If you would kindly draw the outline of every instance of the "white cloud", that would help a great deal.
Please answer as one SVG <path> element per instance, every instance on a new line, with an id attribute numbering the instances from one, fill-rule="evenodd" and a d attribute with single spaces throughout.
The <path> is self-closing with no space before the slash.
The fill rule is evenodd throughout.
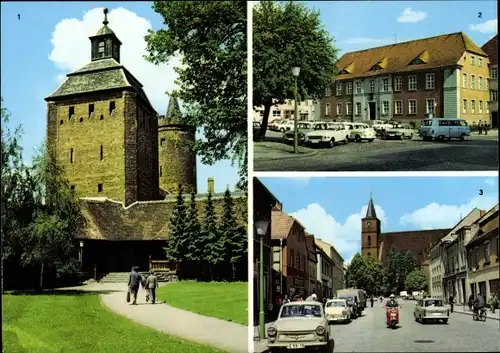
<path id="1" fill-rule="evenodd" d="M 318 203 L 308 204 L 307 207 L 288 214 L 295 218 L 306 227 L 306 231 L 323 240 L 334 245 L 337 251 L 341 254 L 345 261 L 350 261 L 355 253 L 360 251 L 361 243 L 361 219 L 366 216 L 367 206 L 362 207 L 359 212 L 348 216 L 343 223 L 336 220 L 333 216 L 329 214 Z M 383 225 L 387 225 L 387 218 L 383 209 L 377 205 L 375 205 L 376 212 Z"/>
<path id="2" fill-rule="evenodd" d="M 154 107 L 160 114 L 164 114 L 167 108 L 168 98 L 164 93 L 176 88 L 174 81 L 178 76 L 173 67 L 181 65 L 181 58 L 175 58 L 168 64 L 162 64 L 157 66 L 147 62 L 143 57 L 146 53 L 146 43 L 144 39 L 148 29 L 152 29 L 151 22 L 122 7 L 111 9 L 108 15 L 109 26 L 115 33 L 122 43 L 121 50 L 121 63 L 144 85 L 144 89 Z M 82 19 L 73 18 L 61 20 L 54 28 L 51 41 L 53 48 L 48 58 L 62 71 L 54 78 L 60 83 L 64 74 L 77 69 L 90 62 L 90 41 L 88 37 L 94 35 L 102 27 L 103 15 L 103 8 L 95 8 L 84 13 Z"/>
<path id="3" fill-rule="evenodd" d="M 410 8 L 405 8 L 404 10 L 398 18 L 397 21 L 403 23 L 415 23 L 419 22 L 423 20 L 427 17 L 427 13 L 423 11 L 414 11 Z"/>
<path id="4" fill-rule="evenodd" d="M 493 178 L 489 178 L 484 181 L 487 185 L 494 186 L 497 182 L 498 181 Z"/>
<path id="5" fill-rule="evenodd" d="M 415 226 L 419 229 L 429 229 L 450 228 L 457 224 L 460 221 L 461 217 L 465 217 L 474 207 L 485 210 L 491 209 L 498 201 L 498 195 L 486 193 L 485 194 L 475 196 L 467 203 L 460 205 L 451 205 L 439 204 L 435 202 L 431 203 L 424 207 L 404 215 L 400 219 L 400 224 L 405 225 L 409 224 Z"/>
<path id="6" fill-rule="evenodd" d="M 494 20 L 488 20 L 482 23 L 476 25 L 472 24 L 469 25 L 469 29 L 472 31 L 478 31 L 485 34 L 496 33 L 497 31 L 497 19 L 492 19 Z"/>
<path id="7" fill-rule="evenodd" d="M 310 178 L 308 177 L 292 177 L 294 178 L 289 178 L 290 181 L 297 185 L 304 186 L 308 185 L 309 183 Z"/>

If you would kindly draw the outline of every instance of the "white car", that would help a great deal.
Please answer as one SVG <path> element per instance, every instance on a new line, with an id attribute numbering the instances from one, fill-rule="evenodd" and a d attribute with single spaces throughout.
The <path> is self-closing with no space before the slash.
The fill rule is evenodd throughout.
<path id="1" fill-rule="evenodd" d="M 342 299 L 331 299 L 326 301 L 325 308 L 325 312 L 328 322 L 337 321 L 348 323 L 351 321 L 351 310 L 346 300 Z"/>
<path id="2" fill-rule="evenodd" d="M 282 133 L 286 131 L 291 130 L 294 128 L 294 121 L 292 120 L 286 120 L 279 122 L 274 125 L 276 130 L 277 131 L 282 132 Z"/>
<path id="3" fill-rule="evenodd" d="M 288 349 L 292 350 L 299 349 L 315 349 L 327 350 L 329 339 L 329 329 L 328 322 L 321 303 L 313 301 L 302 301 L 300 302 L 293 302 L 285 304 L 280 309 L 277 320 L 267 329 L 267 345 L 269 350 L 278 349 Z"/>
<path id="4" fill-rule="evenodd" d="M 315 145 L 327 145 L 331 148 L 335 146 L 335 144 L 340 143 L 348 144 L 349 139 L 349 130 L 346 130 L 343 123 L 337 123 L 327 123 L 321 124 L 321 129 L 317 129 L 314 131 L 307 133 L 304 138 L 304 143 L 310 146 Z"/>
<path id="5" fill-rule="evenodd" d="M 380 131 L 384 131 L 392 127 L 392 125 L 389 121 L 379 120 L 374 120 L 371 125 L 374 130 L 378 132 Z"/>
<path id="6" fill-rule="evenodd" d="M 393 124 L 391 128 L 385 130 L 383 137 L 383 139 L 390 139 L 392 138 L 403 139 L 407 138 L 411 140 L 414 136 L 415 132 L 410 125 L 404 124 Z"/>
<path id="7" fill-rule="evenodd" d="M 449 320 L 450 316 L 450 311 L 444 304 L 443 300 L 435 298 L 426 298 L 424 299 L 418 299 L 414 310 L 414 314 L 415 320 L 424 323 L 428 321 L 432 321 L 436 322 L 441 321 L 446 324 Z"/>
<path id="8" fill-rule="evenodd" d="M 374 129 L 369 126 L 368 124 L 362 123 L 354 123 L 349 131 L 349 139 L 352 141 L 360 142 L 365 141 L 373 142 L 374 141 L 376 137 L 376 133 Z"/>

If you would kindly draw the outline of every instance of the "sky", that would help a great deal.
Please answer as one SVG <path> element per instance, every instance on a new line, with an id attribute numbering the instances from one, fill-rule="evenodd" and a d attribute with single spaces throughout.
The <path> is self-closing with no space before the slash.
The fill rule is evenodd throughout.
<path id="1" fill-rule="evenodd" d="M 153 11 L 149 2 L 1 2 L 1 91 L 4 101 L 4 105 L 11 113 L 11 127 L 22 125 L 24 133 L 22 143 L 24 160 L 29 163 L 32 159 L 35 150 L 45 139 L 47 110 L 44 98 L 56 90 L 63 80 L 66 74 L 79 68 L 90 62 L 90 41 L 88 37 L 95 34 L 102 26 L 103 16 L 103 8 L 108 7 L 109 27 L 114 31 L 123 44 L 121 48 L 121 61 L 142 84 L 151 102 L 159 114 L 166 114 L 168 97 L 165 93 L 176 87 L 174 80 L 178 77 L 172 68 L 181 62 L 177 57 L 171 63 L 158 66 L 148 63 L 144 60 L 145 46 L 144 36 L 148 29 L 160 29 L 163 25 L 162 17 Z M 221 161 L 212 166 L 204 166 L 197 158 L 198 192 L 207 192 L 207 177 L 215 177 L 215 192 L 223 192 L 228 185 L 232 190 L 238 180 L 237 166 L 232 167 L 230 161 Z"/>
<path id="2" fill-rule="evenodd" d="M 498 201 L 498 177 L 344 177 L 268 177 L 259 178 L 282 204 L 285 213 L 295 218 L 306 227 L 306 231 L 334 246 L 347 263 L 356 252 L 360 252 L 361 240 L 361 219 L 365 217 L 371 194 L 373 199 L 377 216 L 381 221 L 382 232 L 452 228 L 475 207 L 489 211 Z"/>
<path id="3" fill-rule="evenodd" d="M 363 1 L 309 1 L 306 5 L 320 11 L 321 19 L 329 33 L 334 37 L 336 46 L 342 53 L 366 49 L 400 42 L 462 31 L 467 35 L 480 47 L 497 33 L 497 0 L 489 1 Z"/>

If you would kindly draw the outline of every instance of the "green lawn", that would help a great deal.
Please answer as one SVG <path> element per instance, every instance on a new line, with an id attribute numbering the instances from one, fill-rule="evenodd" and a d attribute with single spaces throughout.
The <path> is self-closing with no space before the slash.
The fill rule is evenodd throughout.
<path id="1" fill-rule="evenodd" d="M 242 282 L 229 283 L 225 282 L 207 282 L 179 281 L 181 282 L 171 283 L 158 289 L 158 298 L 163 301 L 172 306 L 203 315 L 213 317 L 246 325 L 248 325 L 248 282 Z"/>
<path id="2" fill-rule="evenodd" d="M 172 352 L 213 353 L 222 351 L 216 349 L 178 339 L 137 324 L 117 314 L 111 312 L 101 304 L 99 297 L 95 294 L 83 294 L 81 295 L 6 295 L 2 296 L 3 304 L 2 331 L 4 352 L 14 353 L 85 352 L 115 353 L 166 352 Z"/>

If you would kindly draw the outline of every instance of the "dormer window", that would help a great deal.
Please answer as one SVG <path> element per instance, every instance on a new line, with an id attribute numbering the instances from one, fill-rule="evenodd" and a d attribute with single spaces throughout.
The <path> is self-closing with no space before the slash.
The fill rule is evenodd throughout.
<path id="1" fill-rule="evenodd" d="M 424 64 L 423 63 L 423 62 L 420 58 L 416 58 L 409 64 L 414 65 Z"/>
<path id="2" fill-rule="evenodd" d="M 379 65 L 378 64 L 374 65 L 371 69 L 373 71 L 381 70 L 383 68 Z"/>

